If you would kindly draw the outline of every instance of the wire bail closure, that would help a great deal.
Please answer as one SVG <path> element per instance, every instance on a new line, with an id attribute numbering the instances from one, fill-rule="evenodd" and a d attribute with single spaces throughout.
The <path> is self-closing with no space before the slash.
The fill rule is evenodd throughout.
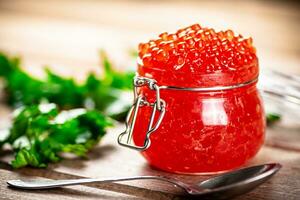
<path id="1" fill-rule="evenodd" d="M 129 147 L 129 148 L 141 151 L 148 149 L 151 143 L 150 136 L 153 132 L 157 130 L 161 123 L 165 114 L 165 110 L 166 104 L 164 100 L 160 98 L 160 88 L 157 84 L 155 80 L 149 78 L 136 76 L 133 83 L 134 87 L 134 102 L 126 118 L 125 124 L 126 128 L 125 131 L 120 134 L 118 138 L 118 143 L 123 146 Z M 133 139 L 133 133 L 139 108 L 144 106 L 148 106 L 152 107 L 152 111 L 145 138 L 143 146 L 139 146 L 134 144 Z M 156 92 L 156 98 L 155 102 L 148 102 L 145 96 L 138 93 L 138 87 L 148 86 L 148 88 Z M 160 113 L 155 124 L 154 122 L 155 116 L 157 115 L 157 111 Z"/>
<path id="2" fill-rule="evenodd" d="M 241 83 L 233 85 L 225 86 L 203 87 L 198 87 L 193 88 L 187 87 L 167 86 L 163 85 L 161 86 L 157 85 L 157 82 L 153 79 L 144 77 L 136 76 L 134 79 L 134 102 L 126 118 L 125 123 L 126 127 L 125 131 L 120 134 L 118 138 L 118 143 L 123 146 L 129 147 L 129 148 L 142 151 L 148 149 L 151 143 L 150 136 L 153 132 L 157 130 L 161 123 L 165 114 L 165 110 L 166 104 L 164 100 L 160 98 L 160 90 L 176 90 L 180 91 L 201 92 L 206 92 L 223 91 L 235 89 L 247 86 L 255 83 L 258 81 L 258 77 L 255 78 L 246 82 Z M 132 136 L 139 108 L 144 106 L 148 106 L 152 107 L 152 113 L 150 119 L 143 146 L 134 145 L 133 141 Z M 147 101 L 146 97 L 138 93 L 138 87 L 148 86 L 149 90 L 154 90 L 156 93 L 156 100 L 152 103 Z M 155 124 L 154 121 L 157 111 L 160 113 Z"/>

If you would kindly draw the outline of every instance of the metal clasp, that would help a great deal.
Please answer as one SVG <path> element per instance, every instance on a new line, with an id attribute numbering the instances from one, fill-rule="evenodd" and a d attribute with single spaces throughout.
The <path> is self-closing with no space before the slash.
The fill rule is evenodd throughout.
<path id="1" fill-rule="evenodd" d="M 120 145 L 128 147 L 133 149 L 142 151 L 148 149 L 151 143 L 150 136 L 153 132 L 157 130 L 160 125 L 165 114 L 165 110 L 166 104 L 164 100 L 160 98 L 160 87 L 157 85 L 155 80 L 149 78 L 141 77 L 134 77 L 134 102 L 126 118 L 125 124 L 126 128 L 124 132 L 120 134 L 118 138 L 118 142 Z M 139 146 L 134 144 L 133 139 L 133 132 L 139 108 L 144 106 L 148 106 L 152 107 L 152 111 L 145 138 L 143 146 Z M 138 88 L 143 86 L 148 86 L 152 90 L 156 91 L 156 100 L 152 103 L 147 101 L 146 97 L 138 93 Z M 159 114 L 157 121 L 154 124 L 154 120 L 158 110 Z"/>

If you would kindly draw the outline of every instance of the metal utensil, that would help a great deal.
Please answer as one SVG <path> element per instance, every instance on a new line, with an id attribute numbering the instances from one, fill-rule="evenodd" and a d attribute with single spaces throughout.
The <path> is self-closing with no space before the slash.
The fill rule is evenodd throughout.
<path id="1" fill-rule="evenodd" d="M 163 176 L 139 176 L 119 178 L 91 179 L 87 178 L 83 179 L 59 180 L 11 180 L 7 181 L 7 184 L 12 187 L 23 189 L 46 189 L 74 185 L 92 183 L 98 182 L 102 183 L 109 182 L 117 182 L 134 180 L 151 179 L 159 180 L 173 184 L 173 185 L 183 189 L 185 191 L 184 195 L 188 194 L 199 197 L 206 198 L 222 199 L 231 197 L 243 194 L 253 189 L 259 185 L 263 183 L 273 176 L 281 167 L 281 165 L 277 163 L 272 163 L 270 164 L 266 164 L 255 166 L 245 168 L 228 172 L 195 184 L 187 184 L 180 181 L 176 179 Z"/>

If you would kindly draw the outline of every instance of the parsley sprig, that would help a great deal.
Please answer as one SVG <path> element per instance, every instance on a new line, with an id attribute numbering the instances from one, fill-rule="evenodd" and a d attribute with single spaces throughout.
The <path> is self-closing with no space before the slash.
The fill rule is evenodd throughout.
<path id="1" fill-rule="evenodd" d="M 71 78 L 66 78 L 54 73 L 50 69 L 45 69 L 46 79 L 38 79 L 25 72 L 21 67 L 20 57 L 12 57 L 0 52 L 0 78 L 3 80 L 5 97 L 7 103 L 18 110 L 18 114 L 14 117 L 12 126 L 7 137 L 0 142 L 0 151 L 5 144 L 9 144 L 15 153 L 15 158 L 11 163 L 14 168 L 18 168 L 27 166 L 38 167 L 46 167 L 49 163 L 61 161 L 64 153 L 71 153 L 80 157 L 85 157 L 87 152 L 106 134 L 106 128 L 112 125 L 112 121 L 107 116 L 111 117 L 117 120 L 123 120 L 130 106 L 130 94 L 132 87 L 133 72 L 118 72 L 114 70 L 106 54 L 102 51 L 100 55 L 103 62 L 104 74 L 100 78 L 91 72 L 84 82 L 80 84 Z M 52 104 L 46 104 L 42 102 L 47 102 Z M 126 98 L 121 98 L 125 94 Z"/>
<path id="2" fill-rule="evenodd" d="M 103 65 L 104 72 L 103 76 L 99 77 L 92 73 L 89 74 L 85 81 L 81 84 L 77 83 L 74 79 L 63 77 L 54 73 L 48 69 L 44 70 L 47 75 L 45 79 L 38 79 L 25 72 L 20 66 L 20 57 L 10 57 L 0 52 L 0 75 L 4 80 L 5 89 L 7 97 L 8 104 L 14 107 L 19 107 L 25 105 L 29 105 L 38 104 L 42 102 L 47 102 L 54 103 L 61 109 L 68 109 L 84 107 L 90 109 L 96 109 L 118 120 L 123 120 L 130 105 L 130 101 L 118 101 L 120 96 L 124 96 L 124 93 L 127 94 L 129 100 L 131 99 L 127 93 L 131 92 L 132 86 L 132 80 L 134 76 L 134 72 L 118 72 L 114 70 L 105 52 L 101 51 L 100 54 Z M 115 106 L 116 100 L 121 105 Z"/>
<path id="3" fill-rule="evenodd" d="M 19 109 L 18 113 L 15 117 L 9 136 L 5 140 L 0 143 L 0 148 L 3 144 L 7 143 L 11 145 L 16 154 L 14 159 L 11 163 L 14 168 L 18 168 L 26 166 L 39 167 L 46 167 L 48 163 L 60 161 L 63 158 L 62 153 L 71 153 L 80 157 L 85 157 L 87 152 L 106 134 L 106 128 L 112 125 L 112 121 L 99 112 L 97 111 L 89 111 L 85 109 L 76 109 L 60 112 L 59 111 L 55 104 L 41 104 L 39 105 L 28 106 Z"/>

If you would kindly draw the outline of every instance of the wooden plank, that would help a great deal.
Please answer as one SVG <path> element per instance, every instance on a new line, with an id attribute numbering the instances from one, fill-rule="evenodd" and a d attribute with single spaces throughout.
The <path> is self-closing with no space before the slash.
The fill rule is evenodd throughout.
<path id="1" fill-rule="evenodd" d="M 192 176 L 172 174 L 156 170 L 148 166 L 141 156 L 136 152 L 117 146 L 116 142 L 116 138 L 122 127 L 119 127 L 111 130 L 98 147 L 93 150 L 89 155 L 90 160 L 77 159 L 65 160 L 58 164 L 50 165 L 47 170 L 32 169 L 28 168 L 14 171 L 24 173 L 28 176 L 39 176 L 53 179 L 87 177 L 106 177 L 115 176 L 120 177 L 124 176 L 147 175 L 164 175 L 177 178 L 189 183 L 194 183 L 209 177 L 207 176 Z M 282 199 L 287 195 L 286 191 L 291 190 L 288 194 L 291 200 L 300 195 L 299 187 L 300 183 L 300 154 L 296 152 L 282 150 L 265 146 L 256 157 L 249 165 L 271 162 L 279 162 L 283 164 L 283 168 L 278 175 L 274 177 L 268 182 L 247 195 L 240 197 L 240 199 L 251 199 L 254 195 L 256 199 Z M 112 184 L 96 184 L 91 186 L 94 187 L 142 197 L 150 197 L 153 199 L 170 199 L 177 198 L 180 191 L 176 188 L 165 183 L 154 181 L 136 181 L 134 182 L 125 182 L 121 184 L 114 183 Z M 2 158 L 6 163 L 11 159 L 11 155 Z M 8 166 L 2 164 L 0 168 L 11 170 Z M 267 196 L 264 190 L 270 190 Z"/>
<path id="2" fill-rule="evenodd" d="M 52 190 L 37 190 L 33 191 L 21 190 L 14 189 L 7 187 L 6 181 L 12 179 L 17 179 L 38 178 L 35 176 L 31 176 L 29 177 L 23 174 L 8 171 L 0 169 L 0 190 L 1 196 L 0 194 L 0 199 L 11 200 L 19 199 L 30 200 L 37 200 L 44 199 L 55 200 L 59 199 L 66 200 L 72 200 L 80 198 L 81 199 L 121 199 L 128 200 L 141 199 L 139 198 L 123 194 L 113 192 L 105 190 L 97 189 L 95 187 L 79 186 L 74 186 L 65 188 L 61 188 Z"/>

